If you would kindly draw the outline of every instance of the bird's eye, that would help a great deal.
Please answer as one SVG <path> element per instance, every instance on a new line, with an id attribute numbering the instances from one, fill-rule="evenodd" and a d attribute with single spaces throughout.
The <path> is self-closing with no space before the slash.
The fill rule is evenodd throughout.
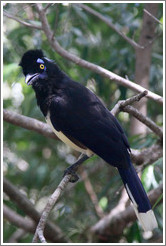
<path id="1" fill-rule="evenodd" d="M 40 64 L 40 69 L 44 70 L 43 69 L 45 68 L 44 64 Z"/>

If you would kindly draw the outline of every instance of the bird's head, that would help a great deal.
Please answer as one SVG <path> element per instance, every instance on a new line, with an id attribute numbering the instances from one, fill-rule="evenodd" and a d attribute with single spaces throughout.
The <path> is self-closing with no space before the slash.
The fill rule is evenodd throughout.
<path id="1" fill-rule="evenodd" d="M 49 69 L 54 65 L 55 66 L 53 62 L 45 57 L 44 56 L 42 50 L 29 50 L 23 55 L 21 60 L 19 64 L 22 68 L 23 72 L 25 76 L 25 82 L 29 85 L 33 85 L 37 82 L 42 82 L 42 80 L 47 80 L 50 74 L 49 70 L 53 71 L 53 69 Z"/>

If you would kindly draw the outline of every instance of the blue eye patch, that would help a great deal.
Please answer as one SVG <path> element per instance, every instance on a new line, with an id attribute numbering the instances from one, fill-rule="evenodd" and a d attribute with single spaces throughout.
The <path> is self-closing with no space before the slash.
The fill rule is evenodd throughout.
<path id="1" fill-rule="evenodd" d="M 41 63 L 44 64 L 44 61 L 42 59 L 38 58 L 37 61 L 37 63 Z"/>

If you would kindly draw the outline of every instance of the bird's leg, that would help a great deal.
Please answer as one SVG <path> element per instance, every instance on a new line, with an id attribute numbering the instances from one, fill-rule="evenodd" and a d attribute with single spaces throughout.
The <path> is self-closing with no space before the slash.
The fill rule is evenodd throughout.
<path id="1" fill-rule="evenodd" d="M 69 167 L 64 171 L 64 173 L 63 177 L 68 174 L 71 174 L 72 176 L 70 180 L 70 182 L 74 183 L 74 182 L 78 181 L 79 177 L 78 176 L 76 173 L 76 170 L 77 172 L 79 166 L 86 160 L 89 158 L 87 155 L 83 154 L 81 154 L 76 162 Z"/>

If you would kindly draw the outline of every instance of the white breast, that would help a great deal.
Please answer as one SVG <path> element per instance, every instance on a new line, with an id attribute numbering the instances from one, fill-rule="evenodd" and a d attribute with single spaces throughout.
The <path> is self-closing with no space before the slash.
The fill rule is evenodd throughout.
<path id="1" fill-rule="evenodd" d="M 91 150 L 87 149 L 82 149 L 82 148 L 78 146 L 74 143 L 68 138 L 60 131 L 57 131 L 53 126 L 50 119 L 50 114 L 49 111 L 46 117 L 46 121 L 51 127 L 53 131 L 61 141 L 62 141 L 66 144 L 69 145 L 69 146 L 77 151 L 82 153 L 85 154 L 90 157 L 92 154 L 93 156 L 93 152 Z"/>

